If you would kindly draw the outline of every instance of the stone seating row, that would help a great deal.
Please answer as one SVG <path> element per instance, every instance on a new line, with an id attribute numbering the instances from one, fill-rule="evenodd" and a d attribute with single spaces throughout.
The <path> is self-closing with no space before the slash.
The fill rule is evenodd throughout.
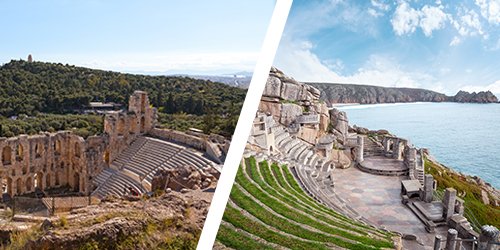
<path id="1" fill-rule="evenodd" d="M 187 148 L 153 138 L 145 137 L 138 137 L 131 145 L 131 146 L 123 151 L 110 165 L 119 170 L 110 168 L 106 168 L 94 179 L 94 183 L 98 188 L 92 193 L 100 199 L 110 194 L 119 195 L 123 195 L 126 188 L 133 187 L 137 192 L 142 193 L 147 192 L 150 188 L 153 177 L 159 169 L 166 169 L 179 167 L 183 165 L 188 165 L 196 167 L 204 171 L 208 167 L 216 164 L 205 157 L 199 152 L 194 152 L 194 149 Z M 140 183 L 146 181 L 144 186 Z M 116 167 L 120 165 L 124 167 Z"/>
<path id="2" fill-rule="evenodd" d="M 92 195 L 97 197 L 101 199 L 109 195 L 123 196 L 128 193 L 130 188 L 136 191 L 137 193 L 142 194 L 146 192 L 146 189 L 136 181 L 130 177 L 119 171 L 114 171 L 110 177 L 100 186 L 94 191 Z"/>

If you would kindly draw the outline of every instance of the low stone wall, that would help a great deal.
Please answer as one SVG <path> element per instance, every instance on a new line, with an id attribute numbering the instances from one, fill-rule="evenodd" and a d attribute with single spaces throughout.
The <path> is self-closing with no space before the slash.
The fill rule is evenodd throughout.
<path id="1" fill-rule="evenodd" d="M 205 139 L 178 131 L 168 129 L 164 129 L 154 128 L 148 132 L 150 135 L 158 138 L 175 142 L 188 145 L 199 150 L 205 151 L 206 150 L 206 146 Z"/>

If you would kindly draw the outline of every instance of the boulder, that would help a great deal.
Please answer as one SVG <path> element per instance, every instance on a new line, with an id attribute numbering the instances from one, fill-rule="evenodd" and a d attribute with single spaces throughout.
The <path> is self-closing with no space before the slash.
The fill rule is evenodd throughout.
<path id="1" fill-rule="evenodd" d="M 302 106 L 296 104 L 290 103 L 283 103 L 281 107 L 281 115 L 279 120 L 282 125 L 288 126 L 295 121 L 295 120 L 298 116 L 302 115 L 303 111 Z"/>
<path id="2" fill-rule="evenodd" d="M 329 115 L 330 113 L 330 121 L 333 129 L 338 131 L 342 135 L 342 139 L 345 140 L 346 139 L 348 135 L 348 131 L 349 127 L 348 120 L 346 113 L 343 111 L 338 111 L 340 110 L 333 108 L 335 109 L 330 110 Z"/>

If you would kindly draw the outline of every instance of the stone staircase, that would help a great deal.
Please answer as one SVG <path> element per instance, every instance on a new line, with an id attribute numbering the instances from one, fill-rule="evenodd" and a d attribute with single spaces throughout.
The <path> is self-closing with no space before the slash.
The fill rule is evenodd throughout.
<path id="1" fill-rule="evenodd" d="M 384 151 L 382 146 L 378 144 L 369 137 L 364 137 L 364 157 L 377 156 L 382 156 L 384 155 Z"/>

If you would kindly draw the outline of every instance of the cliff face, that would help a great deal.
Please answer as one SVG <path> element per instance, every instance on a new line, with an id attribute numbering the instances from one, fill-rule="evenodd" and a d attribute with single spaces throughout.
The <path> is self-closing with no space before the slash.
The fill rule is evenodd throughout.
<path id="1" fill-rule="evenodd" d="M 465 103 L 497 103 L 498 101 L 497 97 L 490 92 L 491 91 L 485 91 L 487 92 L 482 91 L 477 93 L 475 92 L 471 93 L 464 91 L 459 91 L 453 98 L 452 96 L 452 101 L 456 102 Z"/>
<path id="2" fill-rule="evenodd" d="M 311 143 L 314 143 L 316 138 L 326 130 L 328 126 L 330 117 L 326 104 L 320 101 L 320 91 L 313 87 L 299 82 L 273 67 L 270 72 L 262 98 L 259 107 L 260 111 L 273 115 L 274 119 L 285 126 L 298 125 L 298 118 L 310 115 L 316 116 L 320 120 L 317 128 L 303 128 L 298 136 Z"/>
<path id="3" fill-rule="evenodd" d="M 390 88 L 375 86 L 347 84 L 323 83 L 307 83 L 321 91 L 321 99 L 325 101 L 327 104 L 342 103 L 350 103 L 371 104 L 384 103 L 407 102 L 462 102 L 485 103 L 495 103 L 499 101 L 490 91 L 475 93 L 470 93 L 463 91 L 458 92 L 456 96 L 447 96 L 444 94 L 424 89 L 406 88 Z"/>

